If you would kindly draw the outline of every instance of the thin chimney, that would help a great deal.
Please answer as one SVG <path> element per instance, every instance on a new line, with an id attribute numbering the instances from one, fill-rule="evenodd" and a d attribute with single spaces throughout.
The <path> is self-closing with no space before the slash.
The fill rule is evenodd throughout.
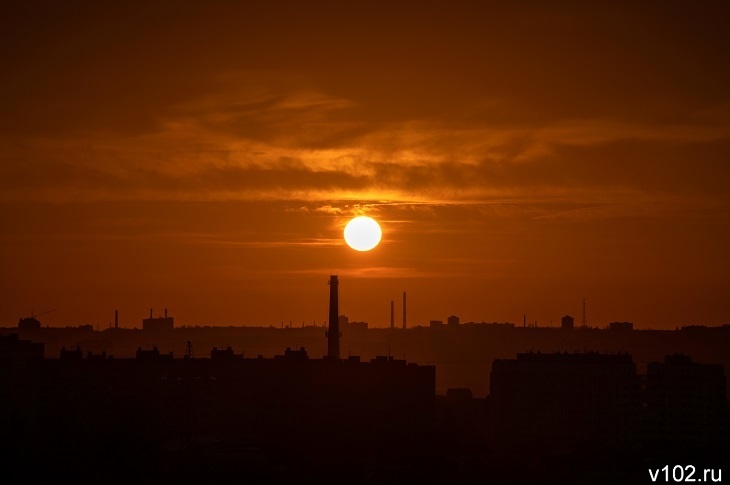
<path id="1" fill-rule="evenodd" d="M 114 328 L 117 329 L 118 329 L 118 310 L 115 310 L 115 321 Z"/>
<path id="2" fill-rule="evenodd" d="M 406 293 L 404 290 L 403 295 L 403 328 L 405 331 L 406 327 Z"/>

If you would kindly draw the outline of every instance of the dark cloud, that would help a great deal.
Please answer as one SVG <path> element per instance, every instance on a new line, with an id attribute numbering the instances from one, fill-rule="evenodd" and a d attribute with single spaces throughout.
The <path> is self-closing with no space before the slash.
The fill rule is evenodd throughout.
<path id="1" fill-rule="evenodd" d="M 358 103 L 357 115 L 365 122 L 388 123 L 435 117 L 463 123 L 543 122 L 560 118 L 612 117 L 659 122 L 728 101 L 727 30 L 728 10 L 721 2 L 690 8 L 685 3 L 665 2 L 659 5 L 606 4 L 583 6 L 570 2 L 548 8 L 538 2 L 513 5 L 507 2 L 461 2 L 449 6 L 428 2 L 372 2 L 357 6 L 328 2 L 189 2 L 127 2 L 114 6 L 83 2 L 18 2 L 4 6 L 0 57 L 4 68 L 1 123 L 4 131 L 54 133 L 71 130 L 108 130 L 131 132 L 151 130 L 180 103 L 217 91 L 221 77 L 233 72 L 279 72 L 268 80 L 273 92 L 284 91 L 292 84 Z"/>

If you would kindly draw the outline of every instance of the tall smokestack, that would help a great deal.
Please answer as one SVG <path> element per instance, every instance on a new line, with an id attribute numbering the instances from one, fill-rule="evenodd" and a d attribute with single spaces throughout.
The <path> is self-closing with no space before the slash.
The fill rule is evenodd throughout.
<path id="1" fill-rule="evenodd" d="M 335 275 L 331 275 L 329 283 L 330 287 L 329 323 L 326 335 L 328 339 L 328 358 L 333 359 L 340 359 L 340 338 L 341 334 L 339 328 L 338 294 L 338 277 Z"/>
<path id="2" fill-rule="evenodd" d="M 406 327 L 406 293 L 404 290 L 403 295 L 403 328 L 405 331 Z"/>
<path id="3" fill-rule="evenodd" d="M 394 327 L 394 302 L 395 301 L 391 300 L 390 305 L 390 326 L 392 330 Z"/>
<path id="4" fill-rule="evenodd" d="M 115 310 L 115 321 L 114 328 L 117 329 L 118 329 L 118 310 Z"/>

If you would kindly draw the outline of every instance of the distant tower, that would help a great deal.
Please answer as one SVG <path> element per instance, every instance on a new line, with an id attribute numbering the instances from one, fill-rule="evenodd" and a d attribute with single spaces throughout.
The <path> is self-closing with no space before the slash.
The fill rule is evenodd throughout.
<path id="1" fill-rule="evenodd" d="M 582 326 L 585 327 L 587 326 L 586 305 L 586 301 L 584 297 L 583 299 L 582 318 Z"/>
<path id="2" fill-rule="evenodd" d="M 403 321 L 402 323 L 404 331 L 406 328 L 406 321 L 407 323 L 406 316 L 406 293 L 404 290 L 403 295 Z"/>
<path id="3" fill-rule="evenodd" d="M 189 359 L 194 358 L 194 354 L 192 341 L 188 340 L 186 344 L 186 348 L 184 358 Z"/>
<path id="4" fill-rule="evenodd" d="M 338 293 L 338 277 L 335 275 L 331 275 L 329 283 L 330 287 L 329 326 L 325 334 L 328 339 L 328 358 L 333 359 L 340 359 L 340 341 L 341 333 L 339 329 Z"/>
<path id="5" fill-rule="evenodd" d="M 395 301 L 391 300 L 390 305 L 390 326 L 392 330 L 394 327 L 394 302 Z"/>
<path id="6" fill-rule="evenodd" d="M 118 310 L 115 310 L 115 323 L 114 328 L 117 329 L 118 329 Z"/>

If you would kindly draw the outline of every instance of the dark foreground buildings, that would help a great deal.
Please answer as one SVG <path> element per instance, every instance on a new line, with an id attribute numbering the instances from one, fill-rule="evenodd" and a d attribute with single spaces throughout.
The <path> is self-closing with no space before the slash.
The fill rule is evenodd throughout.
<path id="1" fill-rule="evenodd" d="M 727 417 L 726 382 L 723 365 L 694 363 L 690 356 L 672 355 L 666 357 L 663 363 L 653 362 L 648 365 L 646 379 L 645 412 L 648 434 L 647 438 L 655 442 L 691 445 L 716 444 L 727 438 L 728 429 Z"/>
<path id="2" fill-rule="evenodd" d="M 728 450 L 726 389 L 722 366 L 698 364 L 679 354 L 650 365 L 646 376 L 639 375 L 629 354 L 567 353 L 526 353 L 493 362 L 490 396 L 477 400 L 468 389 L 452 389 L 441 399 L 435 397 L 435 369 L 383 356 L 364 363 L 358 357 L 310 359 L 305 349 L 289 349 L 272 359 L 247 358 L 230 348 L 213 350 L 208 358 L 175 358 L 156 349 L 138 349 L 136 358 L 117 359 L 76 349 L 64 350 L 59 359 L 44 359 L 37 345 L 12 337 L 3 337 L 0 366 L 2 453 L 18 478 L 29 479 L 35 469 L 73 469 L 88 482 L 102 479 L 107 482 L 201 481 L 220 482 L 239 477 L 257 482 L 315 480 L 321 483 L 428 482 L 433 479 L 471 482 L 487 474 L 494 480 L 510 484 L 561 478 L 561 483 L 612 483 L 641 478 L 652 459 L 705 457 L 707 466 L 719 466 L 718 459 Z"/>
<path id="3" fill-rule="evenodd" d="M 143 434 L 155 428 L 158 442 L 181 437 L 244 433 L 278 436 L 284 441 L 300 435 L 345 441 L 375 433 L 384 435 L 417 429 L 432 420 L 435 369 L 385 357 L 362 363 L 356 356 L 343 360 L 309 359 L 304 349 L 287 351 L 273 359 L 244 359 L 216 350 L 212 358 L 182 359 L 153 351 L 139 351 L 137 359 L 118 359 L 95 355 L 84 357 L 66 351 L 60 359 L 30 360 L 21 365 L 7 365 L 2 367 L 6 387 L 5 411 L 29 425 L 20 433 L 33 443 L 35 431 L 42 434 L 54 427 L 70 432 L 63 440 L 72 440 L 87 428 L 89 432 L 127 432 L 139 428 Z"/>
<path id="4" fill-rule="evenodd" d="M 490 398 L 493 406 L 495 440 L 505 444 L 526 444 L 542 447 L 572 447 L 578 444 L 600 440 L 602 444 L 622 445 L 630 442 L 639 420 L 640 402 L 640 385 L 635 366 L 628 354 L 609 355 L 594 353 L 556 354 L 524 353 L 513 359 L 494 360 L 492 369 Z"/>
<path id="5" fill-rule="evenodd" d="M 372 446 L 384 442 L 408 446 L 419 434 L 431 428 L 434 419 L 435 369 L 385 357 L 362 363 L 356 356 L 345 359 L 309 359 L 304 349 L 289 350 L 273 359 L 245 359 L 229 350 L 213 352 L 210 359 L 176 358 L 153 351 L 141 351 L 136 359 L 115 359 L 100 355 L 81 357 L 66 351 L 60 359 L 0 359 L 0 382 L 4 396 L 0 405 L 0 423 L 4 437 L 1 453 L 25 460 L 84 462 L 98 462 L 123 456 L 137 464 L 142 457 L 158 456 L 164 450 L 175 452 L 201 448 L 201 442 L 237 442 L 236 449 L 272 450 L 287 459 L 337 454 L 348 448 L 355 453 L 359 446 Z"/>
<path id="6" fill-rule="evenodd" d="M 647 450 L 670 447 L 705 449 L 717 448 L 727 444 L 728 412 L 724 369 L 722 365 L 693 363 L 690 357 L 678 354 L 667 356 L 664 362 L 649 363 L 646 376 L 637 375 L 636 367 L 629 354 L 569 353 L 530 353 L 518 354 L 516 359 L 498 359 L 493 362 L 489 403 L 492 440 L 502 446 L 560 450 L 572 450 L 586 446 L 590 448 L 634 448 Z"/>

